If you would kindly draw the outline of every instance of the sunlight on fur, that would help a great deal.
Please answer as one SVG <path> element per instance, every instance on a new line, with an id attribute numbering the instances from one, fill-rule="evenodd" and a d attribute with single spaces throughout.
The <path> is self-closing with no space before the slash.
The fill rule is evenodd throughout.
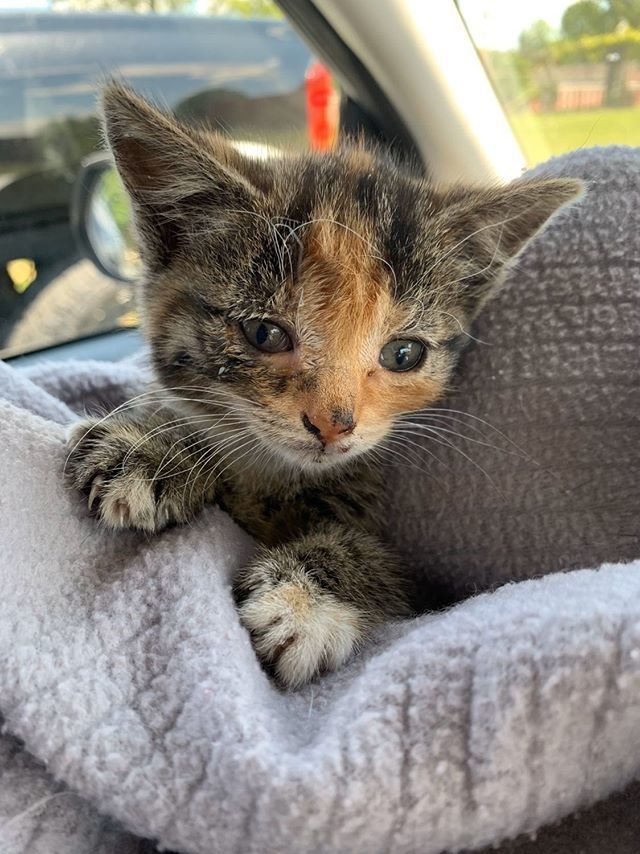
<path id="1" fill-rule="evenodd" d="M 527 242 L 582 191 L 578 181 L 540 178 L 485 188 L 433 187 L 417 168 L 386 151 L 347 143 L 332 153 L 291 154 L 258 161 L 244 155 L 219 134 L 179 123 L 120 84 L 111 82 L 103 91 L 104 128 L 118 169 L 131 198 L 145 271 L 139 294 L 157 382 L 151 389 L 103 418 L 91 418 L 75 428 L 69 442 L 67 476 L 87 497 L 90 508 L 105 525 L 156 532 L 170 524 L 189 522 L 206 503 L 217 503 L 264 545 L 261 555 L 238 574 L 234 587 L 240 615 L 260 659 L 283 686 L 295 687 L 344 663 L 380 622 L 409 615 L 404 568 L 378 536 L 383 505 L 383 463 L 399 458 L 426 473 L 437 446 L 462 435 L 486 445 L 487 437 L 472 414 L 429 408 L 450 388 L 461 350 L 473 337 L 470 325 Z"/>

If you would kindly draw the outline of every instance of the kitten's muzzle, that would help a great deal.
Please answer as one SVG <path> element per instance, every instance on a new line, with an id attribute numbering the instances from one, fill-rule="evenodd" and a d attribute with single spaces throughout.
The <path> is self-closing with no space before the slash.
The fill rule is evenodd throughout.
<path id="1" fill-rule="evenodd" d="M 323 446 L 334 443 L 344 436 L 352 433 L 356 426 L 352 411 L 335 409 L 326 414 L 320 412 L 302 413 L 301 420 L 306 430 L 317 438 Z"/>

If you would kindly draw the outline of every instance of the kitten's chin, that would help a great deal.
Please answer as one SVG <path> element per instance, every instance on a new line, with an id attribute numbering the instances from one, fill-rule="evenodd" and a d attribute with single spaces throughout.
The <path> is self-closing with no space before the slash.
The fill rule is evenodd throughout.
<path id="1" fill-rule="evenodd" d="M 318 473 L 344 465 L 366 451 L 367 447 L 354 444 L 347 446 L 329 446 L 325 448 L 308 446 L 296 447 L 284 444 L 278 446 L 277 453 L 284 463 L 295 468 Z"/>

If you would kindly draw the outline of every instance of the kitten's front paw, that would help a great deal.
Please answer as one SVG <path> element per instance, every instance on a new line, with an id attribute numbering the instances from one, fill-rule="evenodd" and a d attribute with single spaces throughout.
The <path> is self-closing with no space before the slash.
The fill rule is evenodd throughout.
<path id="1" fill-rule="evenodd" d="M 65 475 L 68 481 L 86 495 L 89 510 L 108 526 L 116 529 L 133 528 L 155 533 L 170 523 L 187 521 L 192 514 L 188 511 L 187 488 L 183 478 L 182 488 L 170 479 L 156 477 L 163 458 L 160 449 L 145 440 L 146 432 L 141 426 L 121 420 L 84 420 L 73 429 L 67 443 L 68 455 L 65 466 Z M 168 470 L 181 465 L 179 461 L 169 461 Z"/>
<path id="2" fill-rule="evenodd" d="M 250 632 L 257 655 L 264 664 L 273 671 L 283 685 L 290 688 L 299 688 L 323 671 L 337 669 L 350 657 L 363 639 L 365 629 L 363 615 L 356 607 L 340 600 L 334 593 L 325 591 L 300 567 L 284 572 L 275 560 L 268 557 L 242 571 L 235 586 L 241 621 Z"/>

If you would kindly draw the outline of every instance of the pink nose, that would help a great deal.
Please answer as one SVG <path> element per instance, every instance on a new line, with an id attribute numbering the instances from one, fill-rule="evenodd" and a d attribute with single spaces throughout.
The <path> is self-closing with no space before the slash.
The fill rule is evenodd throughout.
<path id="1" fill-rule="evenodd" d="M 352 433 L 356 426 L 352 411 L 335 409 L 329 415 L 315 411 L 302 414 L 302 422 L 306 430 L 318 438 L 323 445 L 335 442 L 340 436 Z"/>

